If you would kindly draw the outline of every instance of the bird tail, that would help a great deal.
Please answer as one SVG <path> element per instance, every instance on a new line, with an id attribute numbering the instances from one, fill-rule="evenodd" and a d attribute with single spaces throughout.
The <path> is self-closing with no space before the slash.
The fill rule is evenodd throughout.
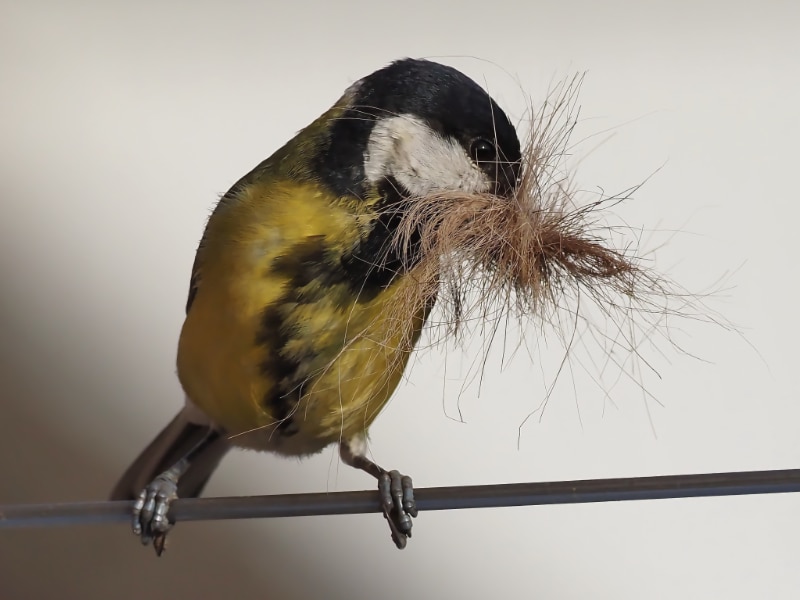
<path id="1" fill-rule="evenodd" d="M 207 437 L 212 429 L 207 425 L 198 425 L 190 421 L 185 408 L 172 420 L 140 454 L 128 468 L 113 489 L 110 496 L 110 500 L 134 500 L 150 482 L 183 458 Z M 193 456 L 189 467 L 179 480 L 178 497 L 194 497 L 199 496 L 211 475 L 231 446 L 224 436 L 220 436 Z"/>

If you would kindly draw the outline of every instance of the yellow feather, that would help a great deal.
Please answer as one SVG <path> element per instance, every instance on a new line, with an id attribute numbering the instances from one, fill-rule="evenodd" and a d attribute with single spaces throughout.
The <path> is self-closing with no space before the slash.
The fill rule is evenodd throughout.
<path id="1" fill-rule="evenodd" d="M 290 263 L 294 249 L 307 243 L 327 248 L 333 262 L 356 245 L 369 219 L 313 184 L 271 180 L 253 183 L 217 210 L 209 223 L 203 245 L 198 252 L 199 288 L 181 332 L 178 354 L 178 375 L 190 399 L 229 434 L 236 444 L 292 454 L 313 453 L 332 443 L 365 431 L 396 388 L 408 358 L 408 341 L 401 338 L 405 330 L 388 331 L 386 306 L 404 287 L 404 277 L 399 277 L 386 289 L 363 299 L 348 282 L 326 282 L 321 278 L 304 283 L 301 289 L 291 273 L 275 267 L 277 260 Z M 258 339 L 264 327 L 265 309 L 279 310 L 284 324 L 295 333 L 281 348 L 285 359 L 297 362 L 302 392 L 291 416 L 296 432 L 283 441 L 276 431 L 280 418 L 266 401 L 281 385 L 271 363 L 278 339 Z M 286 291 L 293 291 L 302 302 L 288 301 Z M 416 330 L 421 329 L 426 314 L 420 313 Z"/>

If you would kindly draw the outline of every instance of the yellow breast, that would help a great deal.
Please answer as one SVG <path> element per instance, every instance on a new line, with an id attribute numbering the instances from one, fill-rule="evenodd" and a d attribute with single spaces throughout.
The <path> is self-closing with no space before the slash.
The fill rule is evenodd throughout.
<path id="1" fill-rule="evenodd" d="M 386 288 L 370 288 L 347 277 L 340 258 L 356 244 L 369 219 L 335 202 L 315 186 L 276 182 L 248 187 L 235 201 L 217 211 L 208 226 L 203 247 L 198 251 L 199 287 L 181 332 L 178 355 L 178 375 L 189 398 L 239 444 L 293 454 L 311 453 L 339 440 L 364 432 L 395 390 L 426 315 L 422 309 L 410 327 L 398 327 L 388 319 L 387 307 L 408 284 L 408 277 L 398 277 Z"/>

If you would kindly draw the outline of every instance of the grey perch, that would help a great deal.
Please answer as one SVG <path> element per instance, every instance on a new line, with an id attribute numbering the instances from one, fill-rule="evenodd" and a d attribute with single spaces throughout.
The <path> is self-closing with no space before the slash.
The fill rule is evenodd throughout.
<path id="1" fill-rule="evenodd" d="M 647 477 L 426 488 L 416 490 L 416 502 L 420 511 L 622 501 L 800 492 L 800 469 L 775 470 Z M 172 504 L 169 517 L 175 521 L 185 521 L 373 513 L 382 511 L 378 491 L 356 491 L 351 492 L 319 493 L 240 497 L 178 499 Z M 130 522 L 133 502 L 121 501 L 89 502 L 0 506 L 0 529 L 61 526 Z"/>

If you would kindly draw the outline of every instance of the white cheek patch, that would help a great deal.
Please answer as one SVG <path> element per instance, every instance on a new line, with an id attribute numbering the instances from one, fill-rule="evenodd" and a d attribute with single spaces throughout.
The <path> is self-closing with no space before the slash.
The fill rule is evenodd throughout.
<path id="1" fill-rule="evenodd" d="M 379 120 L 372 130 L 365 155 L 365 174 L 368 181 L 374 183 L 385 177 L 392 176 L 413 195 L 423 195 L 445 191 L 484 192 L 490 189 L 491 183 L 486 175 L 469 157 L 460 144 L 453 140 L 442 137 L 422 121 L 412 115 L 400 115 Z"/>

